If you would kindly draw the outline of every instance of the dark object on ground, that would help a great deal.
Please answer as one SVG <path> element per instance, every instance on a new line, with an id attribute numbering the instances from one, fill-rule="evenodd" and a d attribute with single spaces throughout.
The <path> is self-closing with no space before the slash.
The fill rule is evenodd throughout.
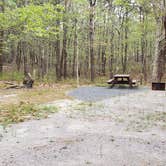
<path id="1" fill-rule="evenodd" d="M 32 78 L 31 74 L 29 72 L 25 77 L 23 81 L 23 85 L 27 88 L 33 88 L 34 80 Z"/>
<path id="2" fill-rule="evenodd" d="M 117 74 L 119 75 L 114 75 L 113 78 L 107 81 L 108 84 L 111 84 L 111 87 L 114 87 L 115 84 L 127 84 L 131 87 L 133 87 L 134 84 L 136 86 L 137 85 L 137 81 L 135 80 L 131 80 L 133 79 L 129 76 L 131 75 L 126 75 L 122 74 L 122 75 Z"/>
<path id="3" fill-rule="evenodd" d="M 153 82 L 152 85 L 152 90 L 158 90 L 165 91 L 165 83 L 161 83 Z"/>
<path id="4" fill-rule="evenodd" d="M 5 84 L 10 85 L 5 88 L 7 89 L 16 89 L 29 88 L 33 88 L 34 80 L 33 80 L 31 75 L 29 72 L 25 77 L 23 81 L 23 85 L 19 85 L 11 82 L 5 82 Z"/>

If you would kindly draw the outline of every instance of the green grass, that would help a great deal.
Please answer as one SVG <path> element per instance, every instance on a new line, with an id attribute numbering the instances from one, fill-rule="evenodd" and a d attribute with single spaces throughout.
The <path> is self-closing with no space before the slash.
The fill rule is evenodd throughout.
<path id="1" fill-rule="evenodd" d="M 131 121 L 129 125 L 127 130 L 133 129 L 137 131 L 141 131 L 146 130 L 148 129 L 156 126 L 159 127 L 164 130 L 166 129 L 166 112 L 152 112 L 154 113 L 149 113 L 142 115 L 139 116 L 138 119 Z"/>
<path id="2" fill-rule="evenodd" d="M 166 123 L 166 112 L 156 112 L 154 113 L 150 113 L 143 117 L 141 119 L 145 121 L 154 122 L 159 122 Z"/>
<path id="3" fill-rule="evenodd" d="M 58 112 L 58 108 L 56 106 L 50 105 L 41 105 L 43 106 L 38 106 L 38 108 L 39 108 L 43 111 L 41 112 L 52 113 Z"/>
<path id="4" fill-rule="evenodd" d="M 104 107 L 104 105 L 100 103 L 90 102 L 82 102 L 78 104 L 73 107 L 73 110 L 76 110 L 83 113 L 87 112 L 91 112 L 91 110 L 96 110 L 105 108 Z"/>
<path id="5" fill-rule="evenodd" d="M 32 119 L 36 119 L 47 118 L 49 114 L 53 113 L 58 112 L 58 109 L 54 106 L 42 106 L 29 103 L 20 102 L 20 104 L 15 105 L 11 105 L 7 106 L 4 108 L 0 107 L 0 125 L 4 125 L 5 126 L 9 124 L 21 122 Z"/>
<path id="6" fill-rule="evenodd" d="M 24 74 L 20 72 L 5 72 L 1 75 L 0 76 L 0 80 L 7 81 L 14 81 L 21 82 L 23 80 L 24 76 Z"/>
<path id="7" fill-rule="evenodd" d="M 66 84 L 62 84 L 58 83 L 60 84 L 43 84 L 35 85 L 33 89 L 18 89 L 4 90 L 0 91 L 0 96 L 8 95 L 12 94 L 16 94 L 16 96 L 14 97 L 9 97 L 2 102 L 0 102 L 0 125 L 6 125 L 14 123 L 17 123 L 25 121 L 32 119 L 36 119 L 47 118 L 49 114 L 59 111 L 58 110 L 55 106 L 49 106 L 47 103 L 57 100 L 69 98 L 70 97 L 66 96 L 66 91 L 73 89 L 74 86 L 71 83 L 70 85 Z"/>

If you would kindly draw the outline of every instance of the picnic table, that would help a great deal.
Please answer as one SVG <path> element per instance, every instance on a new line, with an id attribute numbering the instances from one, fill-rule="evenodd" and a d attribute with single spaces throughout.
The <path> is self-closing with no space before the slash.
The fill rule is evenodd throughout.
<path id="1" fill-rule="evenodd" d="M 107 81 L 108 84 L 111 84 L 111 87 L 114 87 L 114 85 L 119 84 L 126 84 L 130 86 L 130 87 L 134 87 L 132 86 L 137 84 L 137 81 L 132 79 L 130 76 L 131 75 L 125 74 L 116 74 L 118 75 L 114 75 L 113 78 Z"/>

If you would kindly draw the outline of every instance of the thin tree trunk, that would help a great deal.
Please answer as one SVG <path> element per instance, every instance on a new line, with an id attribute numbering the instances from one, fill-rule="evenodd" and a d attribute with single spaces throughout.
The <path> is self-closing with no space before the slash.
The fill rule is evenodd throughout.
<path id="1" fill-rule="evenodd" d="M 0 76 L 3 72 L 3 44 L 4 32 L 1 28 L 0 30 Z M 2 0 L 0 6 L 0 14 L 2 12 L 3 14 L 4 10 L 4 0 Z"/>
<path id="2" fill-rule="evenodd" d="M 4 33 L 1 29 L 0 32 L 0 74 L 4 73 L 3 72 L 3 39 Z"/>
<path id="3" fill-rule="evenodd" d="M 24 69 L 24 74 L 26 77 L 29 71 L 28 70 L 28 65 L 27 52 L 27 45 L 25 44 L 27 44 L 24 40 L 22 43 L 22 49 L 21 47 L 23 55 Z"/>
<path id="4" fill-rule="evenodd" d="M 143 25 L 142 33 L 141 38 L 141 55 L 142 69 L 142 73 L 144 77 L 144 81 L 147 82 L 147 67 L 146 65 L 148 64 L 146 64 L 147 48 L 147 38 L 146 40 L 147 29 L 145 23 L 145 14 L 146 14 L 144 10 L 141 8 L 140 9 L 140 21 Z"/>
<path id="5" fill-rule="evenodd" d="M 105 46 L 103 46 L 102 51 L 102 75 L 105 76 L 106 72 L 106 50 Z"/>
<path id="6" fill-rule="evenodd" d="M 62 57 L 61 64 L 63 64 L 63 75 L 66 80 L 67 74 L 67 29 L 68 31 L 67 22 L 67 13 L 69 2 L 69 0 L 65 0 L 65 9 L 64 14 L 65 14 L 64 18 L 63 22 L 64 20 L 63 27 L 63 44 L 62 53 Z"/>
<path id="7" fill-rule="evenodd" d="M 90 6 L 90 11 L 89 20 L 90 18 L 89 23 L 89 29 L 90 27 L 89 31 L 89 35 L 90 47 L 90 71 L 91 69 L 90 73 L 90 77 L 91 81 L 94 81 L 95 77 L 95 65 L 94 50 L 94 15 L 95 17 L 94 9 L 96 4 L 96 0 L 94 0 L 94 3 L 93 0 L 89 0 Z"/>
<path id="8" fill-rule="evenodd" d="M 77 87 L 79 87 L 79 75 L 80 77 L 79 70 L 79 51 L 78 44 L 78 40 L 77 27 L 76 28 L 75 36 L 76 34 L 75 38 L 76 36 L 76 44 L 75 42 L 76 46 L 76 61 L 77 59 L 76 71 L 77 75 L 76 73 L 77 77 Z"/>
<path id="9" fill-rule="evenodd" d="M 127 67 L 127 63 L 128 49 L 128 41 L 127 43 L 128 37 L 128 24 L 127 26 L 128 22 L 128 12 L 126 12 L 125 17 L 125 25 L 126 23 L 125 28 L 125 33 L 124 31 L 125 35 L 124 37 L 125 37 L 124 54 L 123 63 L 123 73 L 126 73 Z"/>
<path id="10" fill-rule="evenodd" d="M 78 45 L 77 40 L 78 40 L 77 37 L 77 19 L 75 19 L 75 24 L 74 37 L 74 46 L 73 59 L 72 72 L 72 76 L 75 77 L 75 66 L 76 62 L 77 50 L 77 46 L 78 48 L 77 43 Z"/>
<path id="11" fill-rule="evenodd" d="M 16 61 L 17 71 L 20 71 L 21 65 L 21 61 L 22 51 L 21 46 L 22 48 L 22 43 L 20 40 L 17 45 L 17 50 Z"/>
<path id="12" fill-rule="evenodd" d="M 60 48 L 60 40 L 59 35 L 57 35 L 56 46 L 56 51 L 55 49 L 56 53 L 56 76 L 57 80 L 60 80 L 61 79 L 61 75 L 60 62 L 60 57 L 61 53 Z"/>

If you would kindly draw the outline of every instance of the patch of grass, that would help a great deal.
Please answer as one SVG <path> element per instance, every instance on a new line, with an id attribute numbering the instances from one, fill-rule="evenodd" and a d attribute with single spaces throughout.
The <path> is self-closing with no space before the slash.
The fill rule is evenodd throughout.
<path id="1" fill-rule="evenodd" d="M 161 122 L 166 123 L 166 112 L 154 112 L 156 113 L 151 113 L 146 115 L 143 117 L 141 117 L 142 120 L 152 122 Z"/>
<path id="2" fill-rule="evenodd" d="M 94 83 L 95 86 L 102 87 L 108 87 L 111 86 L 107 84 L 107 82 L 109 79 L 109 77 L 105 76 L 101 76 L 103 77 L 97 77 Z"/>
<path id="3" fill-rule="evenodd" d="M 66 90 L 70 90 L 74 87 L 71 83 L 71 85 L 63 84 L 48 84 L 42 83 L 44 84 L 39 84 L 32 89 L 17 89 L 4 90 L 0 91 L 0 96 L 15 94 L 17 95 L 14 98 L 13 96 L 5 98 L 0 103 L 0 124 L 2 124 L 6 125 L 12 123 L 16 123 L 31 119 L 39 119 L 47 117 L 50 114 L 58 111 L 56 107 L 47 105 L 45 104 L 56 100 L 69 98 L 70 97 L 66 96 Z"/>
<path id="4" fill-rule="evenodd" d="M 36 86 L 32 89 L 17 89 L 1 90 L 0 92 L 0 96 L 15 94 L 18 96 L 14 97 L 10 97 L 6 98 L 3 102 L 0 102 L 0 106 L 6 107 L 6 105 L 13 104 L 20 104 L 18 103 L 23 102 L 27 103 L 27 102 L 35 104 L 42 104 L 50 102 L 61 99 L 69 99 L 70 97 L 66 95 L 66 91 L 73 89 L 73 86 L 71 85 L 61 84 L 63 85 L 57 84 L 50 84 L 52 85 L 44 84 L 39 84 L 38 86 L 34 85 Z"/>
<path id="5" fill-rule="evenodd" d="M 86 165 L 91 165 L 92 163 L 88 161 L 86 161 Z"/>
<path id="6" fill-rule="evenodd" d="M 56 106 L 50 105 L 42 105 L 44 106 L 39 106 L 40 109 L 44 112 L 53 113 L 58 112 L 58 108 Z"/>
<path id="7" fill-rule="evenodd" d="M 28 103 L 20 102 L 20 104 L 14 105 L 9 105 L 4 108 L 0 107 L 0 124 L 5 126 L 12 123 L 16 123 L 21 122 L 32 119 L 36 119 L 47 118 L 50 113 L 53 113 L 58 111 L 58 109 L 54 106 L 40 106 L 30 103 Z"/>
<path id="8" fill-rule="evenodd" d="M 87 85 L 98 86 L 107 86 L 109 85 L 105 82 L 110 78 L 107 76 L 98 76 L 98 78 L 97 76 L 93 82 L 89 79 L 85 78 L 80 78 L 80 86 L 87 86 L 85 85 L 89 86 Z M 64 80 L 59 81 L 57 82 L 63 84 L 74 85 L 76 87 L 77 87 L 77 83 L 76 79 L 66 79 Z"/>
<path id="9" fill-rule="evenodd" d="M 57 88 L 59 87 L 51 88 L 44 88 L 40 87 L 42 88 L 38 88 L 30 90 L 24 90 L 21 94 L 20 92 L 19 98 L 24 101 L 30 101 L 32 103 L 36 103 L 38 104 L 50 102 L 58 99 L 62 99 L 69 98 L 65 93 L 68 88 L 64 88 L 64 89 L 61 87 Z"/>
<path id="10" fill-rule="evenodd" d="M 95 110 L 97 113 L 98 111 L 99 110 L 104 108 L 104 105 L 100 103 L 90 102 L 82 102 L 78 104 L 73 107 L 73 110 L 80 111 L 78 112 L 85 114 L 83 113 L 88 113 L 90 117 L 90 113 L 93 112 L 94 114 Z"/>
<path id="11" fill-rule="evenodd" d="M 146 129 L 151 128 L 156 126 L 161 128 L 162 129 L 166 129 L 166 112 L 156 112 L 152 113 L 148 113 L 143 115 L 140 115 L 140 117 L 137 117 L 139 118 L 135 120 L 130 122 L 128 130 L 133 129 L 137 131 L 141 131 Z"/>
<path id="12" fill-rule="evenodd" d="M 75 105 L 73 109 L 75 110 L 82 111 L 86 111 L 90 109 L 88 108 L 92 108 L 94 105 L 94 103 L 90 102 L 82 102 L 80 103 L 76 105 Z"/>
<path id="13" fill-rule="evenodd" d="M 102 87 L 108 87 L 110 86 L 106 83 L 96 83 L 95 86 Z"/>
<path id="14" fill-rule="evenodd" d="M 0 76 L 0 80 L 9 81 L 9 80 L 12 81 L 18 81 L 19 82 L 23 80 L 24 76 L 24 74 L 20 72 L 5 72 L 1 75 Z"/>

